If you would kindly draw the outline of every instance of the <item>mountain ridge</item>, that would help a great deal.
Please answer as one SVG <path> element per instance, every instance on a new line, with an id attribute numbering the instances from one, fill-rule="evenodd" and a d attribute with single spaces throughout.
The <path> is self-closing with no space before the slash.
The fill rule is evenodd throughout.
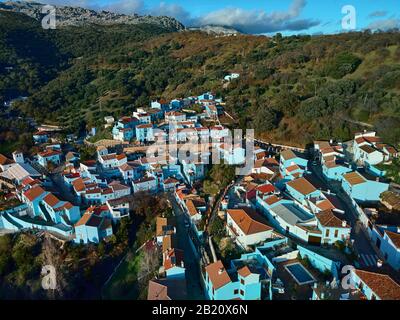
<path id="1" fill-rule="evenodd" d="M 98 11 L 90 9 L 86 9 L 81 7 L 63 6 L 53 6 L 56 8 L 57 22 L 57 27 L 78 26 L 89 24 L 105 25 L 128 24 L 151 24 L 160 26 L 171 29 L 175 31 L 181 31 L 185 29 L 185 26 L 175 18 L 164 16 L 154 16 L 146 15 L 142 16 L 137 14 L 132 15 L 120 14 L 107 11 Z M 0 2 L 0 11 L 10 11 L 24 14 L 33 18 L 39 21 L 45 14 L 41 13 L 44 4 L 37 2 L 13 1 L 9 1 L 5 2 Z"/>

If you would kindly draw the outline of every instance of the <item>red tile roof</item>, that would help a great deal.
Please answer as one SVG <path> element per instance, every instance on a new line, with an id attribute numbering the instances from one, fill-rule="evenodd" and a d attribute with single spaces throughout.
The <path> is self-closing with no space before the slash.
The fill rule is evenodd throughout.
<path id="1" fill-rule="evenodd" d="M 299 178 L 299 179 L 294 180 L 287 183 L 287 185 L 291 187 L 297 191 L 304 195 L 307 195 L 317 190 L 307 179 L 303 178 Z"/>
<path id="2" fill-rule="evenodd" d="M 370 272 L 357 269 L 353 271 L 380 299 L 385 300 L 400 300 L 400 286 L 392 278 L 387 275 Z"/>
<path id="3" fill-rule="evenodd" d="M 24 192 L 24 195 L 28 200 L 32 202 L 33 201 L 44 193 L 46 191 L 39 186 L 36 186 Z"/>
<path id="4" fill-rule="evenodd" d="M 244 209 L 231 209 L 227 210 L 227 213 L 241 230 L 245 235 L 249 235 L 272 230 L 273 228 L 266 224 L 266 222 L 261 216 L 251 209 L 246 208 Z"/>
<path id="5" fill-rule="evenodd" d="M 208 275 L 209 279 L 212 284 L 213 288 L 216 290 L 222 287 L 231 282 L 231 280 L 226 270 L 221 261 L 217 261 L 217 262 L 211 264 L 206 267 L 205 269 Z"/>

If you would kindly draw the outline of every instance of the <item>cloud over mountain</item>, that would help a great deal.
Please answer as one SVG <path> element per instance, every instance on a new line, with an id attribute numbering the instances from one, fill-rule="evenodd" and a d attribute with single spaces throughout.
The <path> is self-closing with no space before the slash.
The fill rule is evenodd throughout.
<path id="1" fill-rule="evenodd" d="M 231 27 L 246 33 L 252 33 L 256 34 L 277 32 L 284 31 L 302 31 L 321 24 L 317 19 L 301 18 L 301 14 L 307 3 L 306 0 L 293 0 L 287 11 L 274 11 L 268 12 L 264 10 L 247 10 L 236 7 L 229 7 L 207 13 L 203 16 L 195 17 L 181 5 L 162 2 L 154 6 L 147 6 L 144 0 L 122 0 L 108 1 L 105 5 L 100 5 L 94 0 L 44 0 L 43 2 L 59 5 L 78 6 L 96 10 L 105 10 L 125 14 L 132 14 L 137 13 L 142 15 L 167 16 L 174 17 L 189 27 L 210 25 Z"/>
<path id="2" fill-rule="evenodd" d="M 208 24 L 229 26 L 248 33 L 267 33 L 281 31 L 296 31 L 305 30 L 317 25 L 321 22 L 311 19 L 299 19 L 299 17 L 306 4 L 306 0 L 294 0 L 287 11 L 274 11 L 269 13 L 263 10 L 246 10 L 239 8 L 227 8 L 212 12 L 197 20 L 199 24 L 204 25 Z"/>

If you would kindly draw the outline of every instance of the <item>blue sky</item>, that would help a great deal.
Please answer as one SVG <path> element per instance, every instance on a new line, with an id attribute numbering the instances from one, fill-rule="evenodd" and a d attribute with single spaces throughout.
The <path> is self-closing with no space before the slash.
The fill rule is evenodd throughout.
<path id="1" fill-rule="evenodd" d="M 356 11 L 356 29 L 361 30 L 366 28 L 377 29 L 384 29 L 400 27 L 400 0 L 228 0 L 105 0 L 42 0 L 42 2 L 66 5 L 73 5 L 96 9 L 103 9 L 128 14 L 132 13 L 173 16 L 188 26 L 196 26 L 209 24 L 231 26 L 248 33 L 272 34 L 279 32 L 286 34 L 302 34 L 333 33 L 342 32 L 342 7 L 346 5 L 353 5 Z"/>

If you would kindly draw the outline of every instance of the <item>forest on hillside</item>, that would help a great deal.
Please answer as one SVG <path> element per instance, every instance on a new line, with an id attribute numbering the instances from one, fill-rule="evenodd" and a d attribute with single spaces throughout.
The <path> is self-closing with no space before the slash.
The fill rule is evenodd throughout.
<path id="1" fill-rule="evenodd" d="M 279 142 L 303 145 L 315 139 L 350 139 L 354 132 L 372 125 L 386 141 L 397 145 L 400 140 L 400 35 L 398 31 L 373 33 L 369 31 L 330 35 L 284 37 L 279 34 L 271 38 L 262 36 L 242 35 L 235 37 L 217 37 L 196 31 L 174 32 L 157 27 L 144 25 L 132 26 L 85 27 L 51 32 L 39 29 L 35 22 L 20 16 L 28 26 L 18 24 L 13 27 L 3 22 L 0 14 L 0 30 L 7 30 L 0 35 L 0 68 L 13 62 L 16 72 L 7 75 L 0 82 L 0 99 L 14 90 L 29 95 L 29 99 L 16 104 L 13 111 L 32 117 L 39 122 L 58 123 L 73 131 L 86 126 L 101 126 L 105 115 L 121 116 L 139 107 L 147 106 L 151 100 L 162 97 L 169 99 L 194 95 L 213 90 L 226 101 L 226 110 L 238 120 L 236 125 L 242 128 L 255 128 L 258 136 Z M 228 72 L 239 72 L 241 77 L 224 87 L 221 80 Z M 22 49 L 17 34 L 27 29 L 31 34 Z"/>

